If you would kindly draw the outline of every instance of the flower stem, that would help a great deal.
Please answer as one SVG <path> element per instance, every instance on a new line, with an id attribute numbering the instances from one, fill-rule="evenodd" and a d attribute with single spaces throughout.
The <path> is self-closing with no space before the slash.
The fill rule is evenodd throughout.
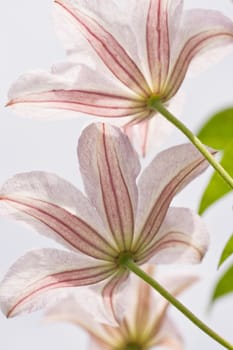
<path id="1" fill-rule="evenodd" d="M 214 158 L 203 143 L 179 120 L 165 108 L 163 104 L 159 100 L 155 98 L 151 98 L 148 104 L 150 108 L 159 112 L 169 121 L 177 127 L 195 146 L 203 155 L 212 166 L 229 186 L 233 189 L 233 179 L 227 172 Z"/>
<path id="2" fill-rule="evenodd" d="M 233 350 L 233 346 L 224 339 L 199 319 L 188 309 L 178 300 L 173 296 L 156 281 L 146 273 L 131 260 L 133 259 L 129 259 L 124 261 L 124 266 L 126 267 L 147 283 L 167 300 L 181 312 L 192 322 L 200 329 L 205 333 L 224 347 L 229 350 Z"/>

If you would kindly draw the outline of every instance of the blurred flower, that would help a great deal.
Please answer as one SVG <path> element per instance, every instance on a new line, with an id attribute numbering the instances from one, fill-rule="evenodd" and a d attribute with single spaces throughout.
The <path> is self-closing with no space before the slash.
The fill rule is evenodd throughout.
<path id="1" fill-rule="evenodd" d="M 80 326 L 90 334 L 90 350 L 146 350 L 160 348 L 179 350 L 184 348 L 182 338 L 177 330 L 175 325 L 167 314 L 169 303 L 157 293 L 147 284 L 135 277 L 133 280 L 133 292 L 127 298 L 128 307 L 125 316 L 121 321 L 118 327 L 113 327 L 95 322 L 92 317 L 82 309 L 74 294 L 49 310 L 46 315 L 46 320 L 51 321 L 66 321 L 76 325 Z M 182 273 L 170 276 L 163 273 L 158 273 L 154 274 L 154 270 L 152 266 L 148 266 L 145 270 L 163 285 L 171 293 L 176 296 L 182 292 L 198 279 L 193 276 Z"/>
<path id="2" fill-rule="evenodd" d="M 118 320 L 122 313 L 123 301 L 120 291 L 130 272 L 120 264 L 125 257 L 131 258 L 139 265 L 149 262 L 170 264 L 175 263 L 199 263 L 207 249 L 207 234 L 205 226 L 201 218 L 188 209 L 169 207 L 174 195 L 206 169 L 207 163 L 199 152 L 190 144 L 173 147 L 159 154 L 141 174 L 138 185 L 136 185 L 136 179 L 140 171 L 139 160 L 128 139 L 119 129 L 103 124 L 93 124 L 84 130 L 79 140 L 78 153 L 80 168 L 88 199 L 69 183 L 55 175 L 42 172 L 35 172 L 19 174 L 6 182 L 0 192 L 0 211 L 23 221 L 32 226 L 40 233 L 54 239 L 71 250 L 63 251 L 56 249 L 42 249 L 33 251 L 20 258 L 10 269 L 0 287 L 0 302 L 3 311 L 8 317 L 36 309 L 58 298 L 72 287 L 89 286 L 101 297 L 98 302 L 104 304 L 110 318 Z M 98 314 L 103 308 L 99 305 L 97 311 L 87 300 L 87 291 L 83 292 L 82 288 L 78 288 L 84 299 L 84 305 L 91 308 L 92 312 Z"/>
<path id="3" fill-rule="evenodd" d="M 9 105 L 23 115 L 46 117 L 54 117 L 67 116 L 72 112 L 73 117 L 78 112 L 101 117 L 122 118 L 121 123 L 128 125 L 125 129 L 131 139 L 140 147 L 144 155 L 150 143 L 160 143 L 162 138 L 170 131 L 170 124 L 164 118 L 157 114 L 155 118 L 151 118 L 157 113 L 149 108 L 150 99 L 156 97 L 164 103 L 169 102 L 169 109 L 174 113 L 174 108 L 180 105 L 180 96 L 173 99 L 181 85 L 189 68 L 196 71 L 198 67 L 208 66 L 232 47 L 233 41 L 233 25 L 232 21 L 217 11 L 200 9 L 183 11 L 183 0 L 112 0 L 108 1 L 98 0 L 94 1 L 80 0 L 55 0 L 54 4 L 56 28 L 66 47 L 68 56 L 67 62 L 53 66 L 51 72 L 37 71 L 21 76 L 12 87 L 9 93 Z M 129 127 L 140 122 L 142 127 Z"/>

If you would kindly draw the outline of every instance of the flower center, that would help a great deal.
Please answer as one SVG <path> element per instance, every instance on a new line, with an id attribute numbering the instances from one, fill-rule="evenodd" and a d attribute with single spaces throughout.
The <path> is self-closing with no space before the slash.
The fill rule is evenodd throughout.
<path id="1" fill-rule="evenodd" d="M 135 343 L 130 343 L 128 344 L 124 347 L 125 348 L 121 350 L 143 350 L 141 346 L 142 345 L 139 345 Z"/>
<path id="2" fill-rule="evenodd" d="M 155 95 L 152 94 L 147 100 L 147 106 L 149 109 L 153 109 L 154 110 L 156 106 L 156 102 L 160 101 L 162 99 L 159 96 Z"/>
<path id="3" fill-rule="evenodd" d="M 132 259 L 133 259 L 133 253 L 129 251 L 124 251 L 126 252 L 120 252 L 119 256 L 117 258 L 117 263 L 119 266 L 123 266 L 124 267 L 126 262 L 128 261 Z"/>

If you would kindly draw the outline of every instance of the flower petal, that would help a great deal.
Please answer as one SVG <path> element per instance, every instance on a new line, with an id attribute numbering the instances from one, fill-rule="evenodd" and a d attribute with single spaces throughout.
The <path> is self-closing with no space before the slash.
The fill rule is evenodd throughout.
<path id="1" fill-rule="evenodd" d="M 81 32 L 88 42 L 108 68 L 115 76 L 118 79 L 130 89 L 143 96 L 150 93 L 150 89 L 142 73 L 135 63 L 128 54 L 123 47 L 116 39 L 108 29 L 104 27 L 100 20 L 93 13 L 89 14 L 77 1 L 76 5 L 70 1 L 66 0 L 55 0 L 55 5 L 60 8 L 60 11 L 63 11 L 65 16 L 69 15 L 69 20 L 77 32 Z"/>
<path id="2" fill-rule="evenodd" d="M 110 280 L 103 289 L 102 294 L 106 308 L 113 316 L 116 322 L 116 324 L 121 321 L 124 315 L 125 309 L 125 304 L 127 304 L 127 302 L 122 303 L 125 299 L 124 295 L 122 295 L 124 289 L 128 282 L 129 272 L 123 269 L 116 273 L 114 277 L 110 279 Z"/>
<path id="3" fill-rule="evenodd" d="M 79 65 L 72 63 L 61 64 L 53 66 L 51 72 L 37 71 L 22 75 L 12 86 L 9 92 L 9 101 L 7 106 L 13 108 L 16 112 L 30 117 L 35 116 L 40 118 L 49 117 L 57 118 L 66 111 L 66 116 L 76 116 L 77 112 L 104 117 L 120 117 L 137 114 L 141 109 L 145 107 L 145 103 L 118 87 L 114 85 L 110 78 L 98 73 L 92 68 L 81 64 Z"/>
<path id="4" fill-rule="evenodd" d="M 0 198 L 1 212 L 8 214 L 18 220 L 23 221 L 35 228 L 39 232 L 52 238 L 71 249 L 77 250 L 97 258 L 111 260 L 111 258 L 116 252 L 106 238 L 111 237 L 104 227 L 95 210 L 81 193 L 74 186 L 57 176 L 52 174 L 41 172 L 32 172 L 28 173 L 19 174 L 8 180 L 2 188 Z"/>
<path id="5" fill-rule="evenodd" d="M 147 44 L 148 59 L 152 80 L 154 93 L 160 93 L 166 81 L 169 70 L 170 60 L 170 51 L 171 41 L 176 33 L 180 18 L 179 12 L 182 12 L 183 1 L 179 0 L 172 1 L 166 0 L 150 0 L 150 4 L 147 21 L 147 32 L 146 36 Z"/>
<path id="6" fill-rule="evenodd" d="M 80 9 L 107 29 L 121 46 L 125 48 L 129 57 L 135 62 L 137 66 L 146 78 L 147 81 L 150 82 L 150 74 L 147 59 L 147 51 L 145 38 L 146 36 L 146 24 L 150 0 L 128 0 L 127 3 L 123 0 L 114 0 L 106 2 L 99 0 L 89 2 L 85 0 L 73 0 L 75 7 Z M 57 6 L 54 6 L 54 23 L 57 34 L 64 44 L 69 58 L 80 63 L 80 55 L 85 57 L 84 64 L 87 60 L 87 58 L 95 64 L 97 70 L 108 72 L 108 76 L 112 75 L 116 82 L 120 82 L 109 70 L 95 51 L 88 42 L 81 32 L 77 30 L 77 26 L 75 22 L 70 20 L 70 15 Z"/>
<path id="7" fill-rule="evenodd" d="M 101 264 L 90 258 L 74 253 L 56 250 L 57 249 L 43 249 L 29 252 L 18 260 L 10 269 L 1 283 L 0 288 L 0 300 L 2 311 L 9 317 L 17 315 L 23 312 L 30 312 L 42 307 L 47 303 L 58 302 L 58 298 L 62 298 L 66 293 L 68 288 L 95 284 L 109 277 L 114 271 L 113 265 L 109 264 Z"/>
<path id="8" fill-rule="evenodd" d="M 173 64 L 166 88 L 166 98 L 168 99 L 172 97 L 179 88 L 183 80 L 192 60 L 198 56 L 205 54 L 205 59 L 202 59 L 202 64 L 205 60 L 205 65 L 208 67 L 214 58 L 211 57 L 216 56 L 216 51 L 222 52 L 222 50 L 228 52 L 228 47 L 233 45 L 233 22 L 228 18 L 217 11 L 198 9 L 186 11 L 183 19 L 182 28 L 175 42 L 176 46 L 176 50 L 172 59 Z M 206 55 L 207 52 L 208 58 Z"/>
<path id="9" fill-rule="evenodd" d="M 207 168 L 208 164 L 206 160 L 194 146 L 190 144 L 185 144 L 170 148 L 160 153 L 143 172 L 139 180 L 139 203 L 137 216 L 136 229 L 137 239 L 134 243 L 134 249 L 142 252 L 142 251 L 151 241 L 155 236 L 165 216 L 170 203 L 174 196 L 186 186 L 191 181 L 203 172 Z"/>
<path id="10" fill-rule="evenodd" d="M 133 276 L 132 281 L 132 291 L 128 298 L 128 308 L 124 320 L 120 325 L 122 332 L 125 327 L 128 331 L 126 331 L 136 337 L 139 333 L 142 338 L 158 340 L 158 330 L 166 318 L 166 314 L 169 302 L 165 299 L 157 292 L 152 289 L 145 283 L 137 277 Z M 167 290 L 173 295 L 176 296 L 181 293 L 194 283 L 197 281 L 197 276 L 188 272 L 183 270 L 179 273 L 168 273 L 159 268 L 155 269 L 153 265 L 145 265 L 143 268 L 145 272 L 157 281 Z"/>
<path id="11" fill-rule="evenodd" d="M 119 129 L 105 124 L 93 124 L 85 129 L 79 140 L 78 151 L 78 155 L 80 163 L 80 169 L 82 174 L 86 192 L 88 196 L 109 228 L 115 241 L 120 249 L 129 249 L 132 243 L 134 228 L 134 215 L 137 204 L 137 195 L 136 178 L 140 170 L 139 160 L 128 139 Z"/>
<path id="12" fill-rule="evenodd" d="M 93 317 L 93 315 L 86 311 L 81 305 L 79 300 L 79 296 L 77 292 L 70 294 L 69 293 L 68 297 L 47 310 L 45 317 L 45 321 L 54 322 L 60 321 L 64 322 L 68 322 L 80 327 L 87 331 L 91 338 L 103 343 L 103 344 L 110 341 L 108 334 L 105 328 L 106 325 L 96 321 Z"/>
<path id="13" fill-rule="evenodd" d="M 202 219 L 196 214 L 190 210 L 185 208 L 169 208 L 169 209 L 162 225 L 161 226 L 159 231 L 147 246 L 140 256 L 141 259 L 148 259 L 151 257 L 150 262 L 164 264 L 176 263 L 180 264 L 187 263 L 198 263 L 201 261 L 207 250 L 209 241 L 207 229 Z"/>
<path id="14" fill-rule="evenodd" d="M 108 345 L 107 345 L 103 342 L 100 341 L 94 337 L 91 337 L 89 340 L 88 350 L 109 350 L 109 349 Z"/>
<path id="15" fill-rule="evenodd" d="M 150 343 L 150 346 L 161 347 L 165 349 L 178 350 L 183 350 L 184 348 L 184 342 L 179 330 L 177 330 L 176 324 L 167 316 L 163 321 L 163 322 L 159 330 L 154 339 L 155 340 Z"/>
<path id="16" fill-rule="evenodd" d="M 48 113 L 53 110 L 60 110 L 83 113 L 96 116 L 116 118 L 130 116 L 139 113 L 145 107 L 144 102 L 131 99 L 121 96 L 113 95 L 102 92 L 93 92 L 81 90 L 52 90 L 35 94 L 31 94 L 11 100 L 8 102 L 7 106 L 16 108 L 19 110 L 27 111 L 28 114 L 34 114 L 44 110 Z"/>
<path id="17" fill-rule="evenodd" d="M 150 286 L 136 276 L 133 276 L 132 281 L 133 286 L 131 294 L 128 299 L 128 308 L 127 312 L 125 316 L 124 323 L 120 324 L 121 328 L 125 327 L 129 330 L 128 332 L 132 334 L 136 335 L 140 334 L 142 337 L 144 332 L 148 331 L 149 322 L 152 315 L 152 313 L 155 318 L 157 314 L 157 305 L 154 309 L 152 306 L 152 290 Z M 152 276 L 154 273 L 154 265 L 147 265 L 144 269 L 146 273 Z"/>

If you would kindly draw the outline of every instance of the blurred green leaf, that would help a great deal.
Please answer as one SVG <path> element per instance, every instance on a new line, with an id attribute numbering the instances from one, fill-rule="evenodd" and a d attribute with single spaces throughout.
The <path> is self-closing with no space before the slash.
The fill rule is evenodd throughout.
<path id="1" fill-rule="evenodd" d="M 214 290 L 214 292 L 212 296 L 212 302 L 216 301 L 217 299 L 233 292 L 233 264 L 223 275 L 219 280 Z"/>
<path id="2" fill-rule="evenodd" d="M 218 266 L 219 268 L 233 253 L 233 234 L 228 241 L 222 253 Z M 233 281 L 232 282 L 233 284 Z"/>
<path id="3" fill-rule="evenodd" d="M 224 110 L 216 114 L 208 120 L 206 124 L 205 123 L 199 132 L 198 136 L 201 140 L 201 141 L 210 146 L 217 149 L 225 149 L 229 143 L 233 141 L 233 107 Z"/>
<path id="4" fill-rule="evenodd" d="M 214 115 L 202 128 L 198 134 L 198 136 L 202 142 L 212 147 L 223 151 L 223 156 L 221 162 L 222 166 L 226 169 L 231 176 L 233 176 L 233 108 L 229 108 Z M 199 209 L 199 213 L 201 214 L 210 206 L 215 202 L 223 197 L 232 190 L 217 173 L 214 173 L 210 181 L 205 190 L 200 202 Z"/>
<path id="5" fill-rule="evenodd" d="M 201 214 L 211 205 L 223 197 L 231 191 L 231 189 L 227 183 L 215 172 L 212 176 L 202 196 L 199 206 L 199 214 Z M 232 177 L 233 175 L 233 143 L 231 143 L 225 150 L 222 159 L 220 163 L 228 172 Z"/>

